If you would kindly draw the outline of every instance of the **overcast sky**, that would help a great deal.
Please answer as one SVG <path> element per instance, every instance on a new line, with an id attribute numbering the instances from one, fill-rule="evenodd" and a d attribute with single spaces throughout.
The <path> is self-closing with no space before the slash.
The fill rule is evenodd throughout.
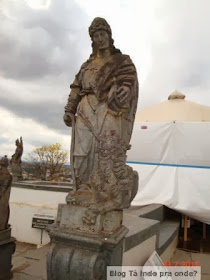
<path id="1" fill-rule="evenodd" d="M 176 89 L 184 93 L 187 99 L 210 107 L 210 0 L 204 0 L 64 0 L 0 0 L 0 155 L 7 154 L 10 158 L 15 150 L 15 138 L 22 136 L 24 143 L 24 157 L 34 148 L 38 146 L 58 142 L 62 144 L 65 150 L 69 150 L 70 140 L 70 129 L 64 125 L 62 118 L 69 91 L 69 86 L 82 63 L 87 60 L 91 52 L 91 43 L 88 33 L 88 28 L 95 16 L 105 17 L 111 27 L 116 47 L 121 49 L 122 53 L 129 54 L 137 68 L 140 87 L 139 94 L 139 109 L 167 100 L 169 94 Z"/>

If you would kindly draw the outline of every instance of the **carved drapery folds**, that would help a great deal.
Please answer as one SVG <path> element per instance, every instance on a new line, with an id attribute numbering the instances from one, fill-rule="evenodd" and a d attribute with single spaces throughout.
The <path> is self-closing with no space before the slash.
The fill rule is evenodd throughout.
<path id="1" fill-rule="evenodd" d="M 111 29 L 104 18 L 95 18 L 89 29 L 92 42 L 92 53 L 87 61 L 83 64 L 70 87 L 71 91 L 65 109 L 64 121 L 66 125 L 72 127 L 71 144 L 71 167 L 74 190 L 68 194 L 66 200 L 67 204 L 59 204 L 56 222 L 49 229 L 51 240 L 51 246 L 48 256 L 48 280 L 72 279 L 77 280 L 81 279 L 88 280 L 106 280 L 106 266 L 111 265 L 122 265 L 123 241 L 128 231 L 122 224 L 123 216 L 123 209 L 129 207 L 132 200 L 136 194 L 138 186 L 138 174 L 130 166 L 126 165 L 126 153 L 130 146 L 130 142 L 136 110 L 138 97 L 138 81 L 135 67 L 129 56 L 122 54 L 120 50 L 114 47 Z"/>
<path id="2" fill-rule="evenodd" d="M 115 130 L 110 131 L 105 131 L 97 139 L 98 143 L 96 151 L 98 154 L 98 168 L 92 171 L 89 181 L 85 184 L 81 184 L 78 190 L 73 194 L 70 193 L 67 199 L 68 203 L 74 205 L 79 205 L 87 207 L 87 211 L 83 219 L 83 223 L 95 223 L 97 214 L 101 213 L 105 213 L 112 210 L 121 210 L 130 206 L 130 203 L 136 194 L 138 187 L 138 174 L 129 166 L 125 164 L 127 150 L 131 147 L 122 139 L 120 139 Z"/>

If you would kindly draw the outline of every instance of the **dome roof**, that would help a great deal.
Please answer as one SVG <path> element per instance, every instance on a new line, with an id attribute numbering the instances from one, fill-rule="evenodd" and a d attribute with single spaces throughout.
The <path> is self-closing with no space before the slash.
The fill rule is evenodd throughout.
<path id="1" fill-rule="evenodd" d="M 169 96 L 167 101 L 137 111 L 135 121 L 138 122 L 144 122 L 149 121 L 153 122 L 172 121 L 210 121 L 210 107 L 202 105 L 189 101 L 185 100 L 185 95 L 180 92 L 176 90 L 171 94 Z"/>
<path id="2" fill-rule="evenodd" d="M 177 99 L 185 99 L 186 96 L 180 92 L 176 90 L 171 94 L 169 95 L 168 100 Z"/>

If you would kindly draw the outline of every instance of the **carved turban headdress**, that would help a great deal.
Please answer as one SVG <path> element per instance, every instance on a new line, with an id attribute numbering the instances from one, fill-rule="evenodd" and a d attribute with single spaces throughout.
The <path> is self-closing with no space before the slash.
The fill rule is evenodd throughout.
<path id="1" fill-rule="evenodd" d="M 102 18 L 98 17 L 94 19 L 91 24 L 89 28 L 89 34 L 92 39 L 93 34 L 97 31 L 100 30 L 105 30 L 110 36 L 110 38 L 112 34 L 110 26 L 104 18 Z"/>

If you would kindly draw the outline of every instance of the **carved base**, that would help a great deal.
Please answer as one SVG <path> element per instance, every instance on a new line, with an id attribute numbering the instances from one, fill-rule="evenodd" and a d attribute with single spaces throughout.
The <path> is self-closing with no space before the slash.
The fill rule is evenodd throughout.
<path id="1" fill-rule="evenodd" d="M 87 212 L 87 207 L 76 205 L 62 204 L 58 204 L 58 210 L 56 223 L 57 227 L 73 231 L 76 230 L 87 233 L 96 234 L 100 233 L 109 234 L 113 233 L 121 227 L 122 223 L 123 214 L 122 210 L 111 211 L 104 213 L 100 213 L 93 217 L 89 216 Z"/>
<path id="2" fill-rule="evenodd" d="M 85 207 L 65 204 L 60 204 L 58 211 L 58 216 L 56 222 L 49 230 L 49 234 L 51 238 L 51 246 L 47 258 L 47 279 L 50 280 L 103 280 L 107 279 L 106 274 L 107 266 L 117 266 L 122 265 L 123 245 L 124 238 L 128 231 L 125 227 L 121 225 L 122 219 L 122 210 L 118 211 L 112 211 L 102 214 L 98 214 L 95 220 L 95 224 L 89 224 L 84 221 Z"/>
<path id="3" fill-rule="evenodd" d="M 11 271 L 12 266 L 11 261 L 12 263 L 12 255 L 15 251 L 16 246 L 15 244 L 15 240 L 12 236 L 11 238 L 11 230 L 10 228 L 5 230 L 0 231 L 0 280 L 6 280 L 11 279 L 13 275 Z"/>
<path id="4" fill-rule="evenodd" d="M 79 279 L 88 280 L 103 280 L 107 279 L 106 274 L 107 266 L 117 266 L 122 265 L 123 243 L 124 238 L 128 230 L 123 225 L 116 233 L 109 237 L 93 236 L 89 234 L 69 233 L 66 233 L 61 230 L 59 232 L 51 232 L 51 246 L 47 258 L 47 279 L 50 280 L 81 280 Z"/>

